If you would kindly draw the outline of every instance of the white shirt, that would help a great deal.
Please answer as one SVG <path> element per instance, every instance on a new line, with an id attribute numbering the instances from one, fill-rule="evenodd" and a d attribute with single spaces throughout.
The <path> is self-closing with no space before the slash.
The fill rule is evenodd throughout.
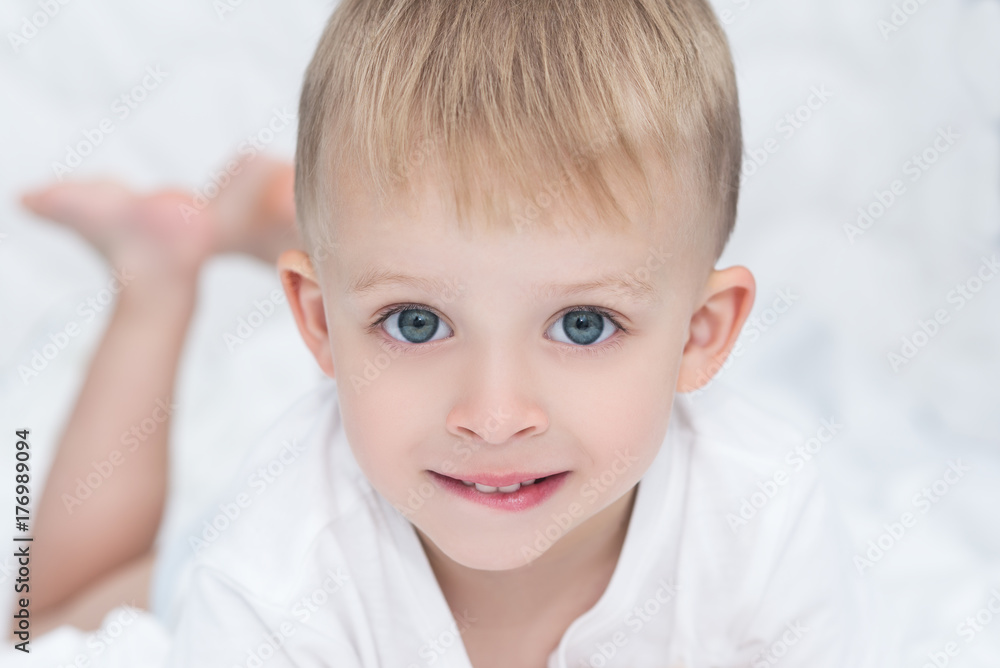
<path id="1" fill-rule="evenodd" d="M 640 483 L 621 556 L 607 589 L 595 606 L 572 623 L 548 659 L 548 668 L 623 666 L 630 668 L 807 666 L 811 668 L 871 666 L 865 604 L 848 553 L 818 482 L 814 463 L 797 459 L 793 449 L 806 440 L 737 397 L 716 388 L 698 397 L 678 395 L 663 446 Z M 258 446 L 234 489 L 158 570 L 153 602 L 170 627 L 176 625 L 170 666 L 312 666 L 413 668 L 427 666 L 472 667 L 461 642 L 461 631 L 476 620 L 450 612 L 412 525 L 368 484 L 354 459 L 341 424 L 335 384 L 329 383 L 297 404 Z"/>

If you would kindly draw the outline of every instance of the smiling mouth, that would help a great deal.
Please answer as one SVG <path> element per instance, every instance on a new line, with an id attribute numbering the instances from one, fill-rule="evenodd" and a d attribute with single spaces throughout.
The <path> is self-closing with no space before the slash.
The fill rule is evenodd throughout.
<path id="1" fill-rule="evenodd" d="M 433 471 L 428 471 L 440 487 L 450 491 L 459 497 L 475 503 L 496 509 L 513 511 L 526 510 L 541 504 L 560 488 L 569 475 L 569 471 L 540 475 L 536 473 L 488 474 L 473 474 L 461 477 L 452 477 Z"/>
<path id="2" fill-rule="evenodd" d="M 504 486 L 492 486 L 477 482 L 461 479 L 457 479 L 464 485 L 468 487 L 474 487 L 480 492 L 488 494 L 496 493 L 507 494 L 518 491 L 520 488 L 529 486 L 538 482 L 542 482 L 553 476 L 544 476 L 539 478 L 533 478 L 514 483 Z"/>

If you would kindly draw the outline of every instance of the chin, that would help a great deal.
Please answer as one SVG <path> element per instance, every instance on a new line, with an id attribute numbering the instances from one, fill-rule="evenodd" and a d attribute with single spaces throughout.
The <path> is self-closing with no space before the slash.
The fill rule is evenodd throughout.
<path id="1" fill-rule="evenodd" d="M 421 528 L 424 538 L 433 542 L 435 547 L 452 561 L 469 569 L 488 571 L 508 571 L 526 567 L 552 545 L 540 544 L 536 546 L 537 536 L 531 531 L 521 532 L 516 536 L 493 533 L 487 536 L 456 532 L 452 527 L 442 532 L 428 531 Z"/>

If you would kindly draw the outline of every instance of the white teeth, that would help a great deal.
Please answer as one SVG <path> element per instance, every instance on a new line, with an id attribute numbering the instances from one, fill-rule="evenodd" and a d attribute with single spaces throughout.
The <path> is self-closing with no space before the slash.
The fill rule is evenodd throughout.
<path id="1" fill-rule="evenodd" d="M 464 485 L 470 487 L 475 487 L 480 493 L 490 494 L 498 492 L 505 493 L 512 493 L 517 491 L 522 487 L 535 484 L 538 479 L 530 479 L 520 482 L 505 486 L 491 486 L 466 480 L 459 480 Z"/>
<path id="2" fill-rule="evenodd" d="M 497 492 L 506 493 L 512 493 L 517 491 L 523 486 L 534 484 L 537 479 L 532 479 L 526 481 L 502 487 L 490 486 L 465 480 L 461 480 L 462 484 L 470 487 L 474 486 L 479 492 L 488 494 Z"/>

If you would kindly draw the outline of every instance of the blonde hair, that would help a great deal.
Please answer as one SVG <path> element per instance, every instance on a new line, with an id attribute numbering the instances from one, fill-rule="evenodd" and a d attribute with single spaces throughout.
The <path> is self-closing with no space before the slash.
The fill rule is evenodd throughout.
<path id="1" fill-rule="evenodd" d="M 623 213 L 608 184 L 616 164 L 646 177 L 642 157 L 652 151 L 664 161 L 682 191 L 701 195 L 699 206 L 707 210 L 704 233 L 717 257 L 728 239 L 736 217 L 742 143 L 735 75 L 726 38 L 707 0 L 342 0 L 326 27 L 305 78 L 301 99 L 295 189 L 297 210 L 304 238 L 311 247 L 328 236 L 336 214 L 329 207 L 336 174 L 365 178 L 382 196 L 399 192 L 433 164 L 448 173 L 459 212 L 478 202 L 486 207 L 494 224 L 540 223 L 539 211 L 561 195 L 570 205 L 581 194 L 611 212 Z M 528 201 L 524 207 L 509 208 L 511 187 Z"/>

